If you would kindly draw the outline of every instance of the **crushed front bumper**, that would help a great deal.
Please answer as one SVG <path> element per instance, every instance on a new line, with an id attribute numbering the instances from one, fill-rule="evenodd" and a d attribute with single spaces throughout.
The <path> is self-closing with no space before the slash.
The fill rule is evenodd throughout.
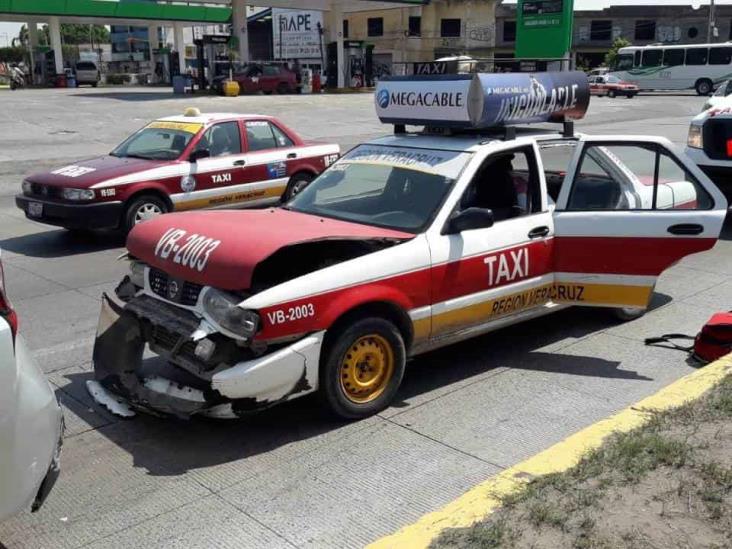
<path id="1" fill-rule="evenodd" d="M 133 409 L 183 418 L 199 415 L 221 418 L 235 418 L 314 391 L 317 387 L 318 366 L 323 333 L 315 333 L 270 353 L 258 356 L 219 333 L 212 332 L 211 327 L 191 312 L 148 296 L 135 297 L 126 302 L 114 295 L 104 294 L 93 356 L 96 383 L 88 383 L 89 392 L 96 401 L 117 415 L 130 417 Z M 207 360 L 198 359 L 195 346 L 203 339 L 209 339 L 221 352 Z M 157 357 L 144 357 L 146 349 L 150 349 Z"/>

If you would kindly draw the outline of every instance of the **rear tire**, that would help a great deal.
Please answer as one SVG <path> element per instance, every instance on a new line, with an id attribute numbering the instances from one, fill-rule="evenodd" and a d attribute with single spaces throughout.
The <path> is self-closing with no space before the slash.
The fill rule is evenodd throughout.
<path id="1" fill-rule="evenodd" d="M 394 324 L 382 318 L 376 317 L 367 317 L 356 321 L 332 334 L 327 340 L 321 360 L 319 383 L 319 392 L 322 399 L 332 412 L 345 419 L 361 419 L 375 414 L 386 408 L 396 396 L 404 374 L 406 362 L 406 350 L 402 335 Z"/>
<path id="2" fill-rule="evenodd" d="M 614 90 L 610 90 L 609 92 L 608 90 L 608 97 L 613 98 L 617 97 L 616 96 L 616 92 Z"/>
<path id="3" fill-rule="evenodd" d="M 707 79 L 701 79 L 696 82 L 695 87 L 696 93 L 701 96 L 708 96 L 711 92 L 713 88 L 713 84 L 711 80 Z"/>
<path id="4" fill-rule="evenodd" d="M 277 93 L 280 94 L 287 94 L 291 92 L 290 88 L 287 84 L 283 83 L 281 83 L 277 85 Z"/>
<path id="5" fill-rule="evenodd" d="M 619 320 L 624 322 L 628 322 L 639 318 L 645 315 L 647 309 L 633 308 L 628 307 L 626 308 L 618 308 L 612 309 L 613 315 Z"/>
<path id="6" fill-rule="evenodd" d="M 282 198 L 285 203 L 293 197 L 304 189 L 314 178 L 314 176 L 308 173 L 301 172 L 292 176 L 287 186 Z"/>
<path id="7" fill-rule="evenodd" d="M 121 227 L 125 235 L 130 232 L 136 225 L 157 216 L 169 212 L 168 204 L 161 198 L 152 194 L 144 194 L 134 198 L 126 208 Z"/>

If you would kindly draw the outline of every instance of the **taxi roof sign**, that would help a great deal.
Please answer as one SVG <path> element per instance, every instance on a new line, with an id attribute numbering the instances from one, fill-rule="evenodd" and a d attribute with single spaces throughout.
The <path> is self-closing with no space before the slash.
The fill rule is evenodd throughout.
<path id="1" fill-rule="evenodd" d="M 398 125 L 428 125 L 433 127 L 483 129 L 530 123 L 551 122 L 561 122 L 581 119 L 586 112 L 590 97 L 588 79 L 582 71 L 567 72 L 484 74 L 429 75 L 387 77 L 379 81 L 375 94 L 376 112 L 382 122 Z"/>

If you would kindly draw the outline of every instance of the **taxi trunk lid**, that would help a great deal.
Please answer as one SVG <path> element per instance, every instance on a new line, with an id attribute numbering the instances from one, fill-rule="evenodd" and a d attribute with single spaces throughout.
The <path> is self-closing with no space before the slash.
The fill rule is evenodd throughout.
<path id="1" fill-rule="evenodd" d="M 136 226 L 128 236 L 127 247 L 131 255 L 177 278 L 195 283 L 227 290 L 246 290 L 251 288 L 255 267 L 279 251 L 306 243 L 323 242 L 330 244 L 346 241 L 385 241 L 400 242 L 413 238 L 412 234 L 393 230 L 321 217 L 277 208 L 265 210 L 201 212 L 189 212 L 160 216 Z"/>

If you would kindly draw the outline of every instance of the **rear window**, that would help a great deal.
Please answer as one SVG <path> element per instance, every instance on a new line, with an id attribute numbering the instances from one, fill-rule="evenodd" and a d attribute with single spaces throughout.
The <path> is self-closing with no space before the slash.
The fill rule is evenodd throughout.
<path id="1" fill-rule="evenodd" d="M 715 47 L 710 49 L 709 56 L 709 65 L 728 65 L 732 59 L 732 47 Z"/>
<path id="2" fill-rule="evenodd" d="M 78 62 L 76 65 L 76 69 L 79 70 L 96 70 L 97 68 L 95 64 L 91 62 Z"/>

